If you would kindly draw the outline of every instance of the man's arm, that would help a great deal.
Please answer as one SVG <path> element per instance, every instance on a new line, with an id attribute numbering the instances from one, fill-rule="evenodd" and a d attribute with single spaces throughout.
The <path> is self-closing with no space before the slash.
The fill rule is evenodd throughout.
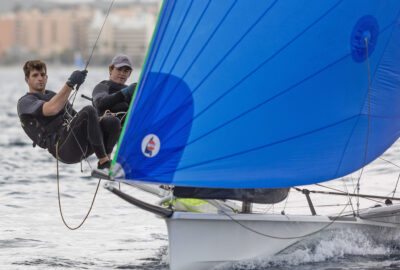
<path id="1" fill-rule="evenodd" d="M 63 108 L 65 105 L 72 90 L 72 87 L 71 87 L 66 84 L 65 84 L 61 90 L 52 98 L 51 97 L 50 101 L 44 103 L 42 107 L 42 111 L 44 116 L 50 116 L 58 114 Z"/>
<path id="2" fill-rule="evenodd" d="M 75 85 L 81 85 L 84 81 L 86 77 L 87 72 L 86 70 L 82 71 L 77 71 L 73 72 L 66 83 L 60 91 L 52 98 L 47 102 L 46 101 L 43 105 L 42 110 L 44 116 L 50 116 L 58 114 L 63 108 L 65 105 L 72 90 Z"/>
<path id="3" fill-rule="evenodd" d="M 108 109 L 110 109 L 117 104 L 125 101 L 125 97 L 121 91 L 111 94 L 109 94 L 109 86 L 103 83 L 99 83 L 94 89 L 92 95 L 93 100 L 93 104 L 98 110 L 102 112 Z"/>

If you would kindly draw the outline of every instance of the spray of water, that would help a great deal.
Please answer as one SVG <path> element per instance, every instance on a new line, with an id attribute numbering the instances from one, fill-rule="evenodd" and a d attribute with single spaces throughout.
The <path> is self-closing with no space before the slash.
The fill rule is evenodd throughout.
<path id="1" fill-rule="evenodd" d="M 305 269 L 311 265 L 327 262 L 334 265 L 338 263 L 342 260 L 352 256 L 388 256 L 391 252 L 391 245 L 388 243 L 378 242 L 374 241 L 369 234 L 361 231 L 351 230 L 334 230 L 321 233 L 312 238 L 301 241 L 282 252 L 272 257 L 259 257 L 249 260 L 226 264 L 217 267 L 216 269 L 221 270 L 234 269 L 238 270 L 283 269 L 292 269 L 294 265 L 298 270 L 300 266 L 306 266 Z"/>

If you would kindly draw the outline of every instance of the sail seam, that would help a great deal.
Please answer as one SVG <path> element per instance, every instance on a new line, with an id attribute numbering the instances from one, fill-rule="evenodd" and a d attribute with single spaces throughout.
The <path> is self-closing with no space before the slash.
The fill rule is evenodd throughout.
<path id="1" fill-rule="evenodd" d="M 150 49 L 160 45 L 160 39 L 157 40 L 157 36 L 158 34 L 162 35 L 163 33 L 158 32 L 161 28 L 160 23 L 166 12 L 165 0 L 164 0 L 161 7 L 157 22 L 146 56 L 136 88 L 130 104 L 129 109 L 126 116 L 126 120 L 124 123 L 118 142 L 117 148 L 112 161 L 111 167 L 113 167 L 118 157 L 119 150 L 121 146 L 125 133 L 130 116 L 133 112 L 133 109 L 138 101 L 138 97 L 140 97 L 140 93 L 143 87 L 141 82 L 147 80 L 148 73 L 146 70 L 150 69 L 150 62 L 154 61 L 154 52 Z M 172 11 L 175 7 L 175 1 L 172 5 Z M 168 25 L 170 21 L 169 17 L 166 24 Z M 113 171 L 111 168 L 110 175 L 112 175 Z"/>
<path id="2" fill-rule="evenodd" d="M 202 80 L 194 89 L 188 97 L 183 101 L 181 106 L 171 113 L 172 114 L 179 110 L 183 107 L 187 105 L 187 103 L 185 103 L 191 96 L 200 86 L 214 71 L 223 61 L 237 46 L 243 39 L 258 23 L 272 8 L 279 0 L 275 0 L 251 26 L 247 29 L 245 34 L 243 34 L 241 38 L 236 42 L 234 46 L 229 49 L 228 51 L 220 60 Z M 222 24 L 234 6 L 235 2 L 228 10 L 222 19 L 209 38 L 198 53 L 195 58 L 189 66 L 189 67 L 185 72 L 180 81 L 181 82 L 190 70 L 194 63 L 200 56 Z M 182 128 L 186 127 L 186 126 L 192 122 L 192 121 L 186 123 Z M 177 83 L 174 90 L 178 87 L 180 83 L 178 83 Z M 165 83 L 165 79 L 160 85 Z M 160 108 L 164 107 L 165 103 L 160 107 Z M 164 88 L 160 87 L 158 88 L 161 90 Z M 145 104 L 141 106 L 141 108 L 145 106 Z M 165 140 L 168 141 L 169 137 Z M 145 122 L 143 120 L 141 123 Z M 179 132 L 180 130 L 176 131 Z M 176 133 L 172 134 L 175 135 Z M 157 81 L 157 79 L 154 80 Z"/>
<path id="3" fill-rule="evenodd" d="M 352 116 L 334 123 L 307 132 L 294 136 L 281 140 L 256 147 L 255 147 L 235 153 L 221 157 L 201 162 L 186 166 L 179 168 L 176 169 L 176 171 L 182 170 L 202 165 L 221 160 L 237 156 L 251 152 L 259 150 L 275 145 L 289 141 L 297 138 L 302 137 L 321 131 L 341 124 L 351 120 L 358 117 L 360 115 L 356 115 Z M 171 173 L 173 171 L 169 171 L 162 174 L 156 175 L 155 176 L 159 176 L 167 173 Z"/>
<path id="4" fill-rule="evenodd" d="M 189 96 L 184 99 L 181 106 L 176 109 L 173 113 L 178 110 L 182 107 L 186 106 L 186 103 L 191 96 L 200 86 L 213 72 L 222 62 L 233 50 L 254 27 L 270 10 L 275 4 L 276 4 L 277 0 L 271 4 L 255 22 L 247 29 L 245 34 L 236 42 L 234 46 L 229 49 L 228 51 L 220 60 L 202 80 L 194 89 Z M 180 83 L 177 83 L 174 90 L 177 88 L 189 71 L 190 71 L 194 64 L 208 45 L 222 24 L 230 13 L 236 3 L 235 1 L 227 11 L 224 16 L 219 23 L 205 43 L 197 54 L 193 61 L 191 63 L 188 68 L 180 79 Z M 191 123 L 191 121 L 183 126 L 185 127 Z M 161 107 L 164 107 L 165 103 Z M 162 87 L 159 88 L 162 90 Z"/>
<path id="5" fill-rule="evenodd" d="M 198 58 L 207 46 L 214 36 L 233 8 L 237 2 L 235 1 L 229 8 L 220 21 L 217 26 L 211 34 L 194 59 L 189 66 L 189 67 L 182 76 L 182 77 L 179 78 L 179 82 L 174 86 L 174 90 L 176 90 L 192 67 L 193 67 L 194 62 L 196 62 Z M 183 47 L 169 72 L 170 74 L 174 70 L 176 65 L 180 59 L 181 56 L 185 50 L 187 45 L 191 39 L 195 29 L 197 29 L 197 28 L 205 13 L 209 6 L 210 2 L 209 2 L 207 6 L 201 15 L 198 21 L 192 31 L 184 46 Z M 169 95 L 165 100 L 166 100 L 160 108 L 163 108 L 171 95 L 172 91 Z M 168 80 L 169 77 L 165 77 L 168 79 L 166 79 L 161 83 L 164 83 L 164 81 Z M 187 101 L 187 97 L 184 102 L 183 103 Z M 162 90 L 162 88 L 159 89 Z M 156 112 L 159 113 L 159 111 Z"/>
<path id="6" fill-rule="evenodd" d="M 335 173 L 334 178 L 336 178 L 339 173 L 346 152 L 351 139 L 358 124 L 359 120 L 359 118 L 358 118 L 353 127 L 346 144 L 343 151 L 338 167 Z M 387 31 L 391 27 L 395 25 L 400 15 L 400 12 L 399 12 L 395 21 L 388 25 L 382 29 L 379 34 L 381 34 Z M 378 69 L 378 68 L 381 64 L 382 59 L 384 54 L 383 53 L 379 60 L 371 80 L 371 86 L 374 80 L 375 76 L 375 75 Z M 385 46 L 384 50 L 385 52 L 390 41 L 392 39 L 393 31 L 394 29 L 392 29 L 391 35 L 387 42 Z M 364 114 L 362 114 L 362 112 L 364 105 L 364 101 L 359 111 L 359 116 L 364 116 Z M 368 95 L 368 89 L 365 94 L 363 100 L 365 100 L 367 93 Z M 371 116 L 373 117 L 380 118 L 379 116 Z"/>
<path id="7" fill-rule="evenodd" d="M 191 121 L 186 123 L 176 132 L 166 139 L 167 142 L 169 138 L 174 136 L 178 133 L 189 124 L 203 114 L 238 86 L 244 82 L 263 66 L 266 64 L 278 55 L 292 43 L 300 37 L 315 25 L 326 16 L 339 5 L 343 0 L 339 1 L 316 20 L 304 29 L 296 36 L 264 61 L 254 69 L 246 75 L 232 87 L 226 91 L 195 116 L 193 117 Z M 251 30 L 262 18 L 266 14 L 267 10 L 248 30 L 242 37 L 224 56 L 211 70 L 199 84 L 193 89 L 192 94 L 198 90 L 203 83 L 214 71 L 233 50 L 241 41 Z M 350 55 L 350 54 L 343 56 L 346 57 Z M 182 107 L 186 105 L 185 104 L 180 106 Z M 303 80 L 304 82 L 307 78 Z M 340 61 L 340 59 L 336 61 Z M 179 108 L 175 109 L 178 110 Z"/>
<path id="8" fill-rule="evenodd" d="M 155 79 L 151 88 L 152 89 L 156 89 L 153 94 L 157 97 L 164 88 L 163 87 L 167 82 L 169 78 L 169 76 L 167 76 L 155 87 L 162 69 L 163 69 L 166 59 L 168 58 L 173 45 L 174 45 L 177 36 L 180 31 L 180 28 L 175 36 L 173 43 L 170 47 L 168 52 L 164 59 L 164 60 Z M 193 34 L 195 30 L 198 26 L 209 6 L 211 2 L 210 0 L 202 12 L 195 26 L 192 30 L 176 60 L 169 72 L 171 74 L 181 55 L 184 51 L 187 45 L 191 39 Z M 147 105 L 151 100 L 152 99 L 147 99 L 143 104 L 140 108 L 140 109 L 147 106 Z M 141 122 L 139 122 L 139 127 L 140 125 L 148 120 L 144 116 Z M 163 108 L 165 104 L 165 101 L 164 103 L 158 110 L 156 114 L 160 113 L 159 112 L 159 109 Z M 175 88 L 176 90 L 176 87 L 180 84 L 176 84 Z M 187 14 L 185 16 L 189 13 L 189 10 L 187 10 Z M 182 27 L 183 23 L 182 22 L 181 26 Z M 165 100 L 169 100 L 168 98 Z"/>
<path id="9" fill-rule="evenodd" d="M 245 111 L 228 121 L 220 125 L 206 133 L 194 139 L 185 145 L 189 145 L 214 132 L 227 125 L 235 121 L 253 111 L 256 110 L 264 105 L 277 98 L 289 92 L 306 81 L 314 77 L 335 65 L 336 64 L 347 58 L 350 54 L 348 54 L 326 66 L 322 69 L 300 81 L 270 98 Z"/>
<path id="10" fill-rule="evenodd" d="M 185 12 L 184 16 L 182 20 L 179 24 L 179 26 L 176 32 L 165 56 L 163 60 L 159 69 L 159 71 L 160 73 L 164 66 L 166 61 L 168 58 L 173 47 L 174 46 L 177 39 L 177 36 L 180 34 L 182 27 L 184 24 L 191 8 L 193 4 L 193 0 L 192 0 L 189 5 Z M 158 76 L 157 76 L 153 83 L 151 87 L 151 89 L 153 89 L 156 82 L 157 82 Z"/>

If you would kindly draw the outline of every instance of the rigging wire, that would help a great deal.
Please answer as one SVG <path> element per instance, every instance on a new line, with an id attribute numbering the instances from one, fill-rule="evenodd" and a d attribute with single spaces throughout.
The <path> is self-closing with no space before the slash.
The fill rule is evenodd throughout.
<path id="1" fill-rule="evenodd" d="M 345 192 L 341 190 L 334 188 L 319 184 L 315 184 L 318 186 L 328 189 L 333 190 L 339 192 L 344 194 L 342 195 L 348 195 L 348 197 L 352 197 L 349 194 L 349 192 Z M 368 200 L 370 200 L 371 201 L 380 203 L 381 201 L 376 200 L 371 198 L 362 198 Z M 352 204 L 351 205 L 352 207 Z"/>
<path id="2" fill-rule="evenodd" d="M 348 205 L 352 205 L 349 197 L 349 201 L 344 207 L 339 214 L 332 219 L 332 221 L 325 225 L 321 228 L 313 232 L 306 234 L 297 236 L 289 237 L 285 237 L 275 236 L 263 233 L 253 229 L 237 220 L 233 217 L 221 209 L 222 213 L 229 217 L 232 221 L 236 223 L 242 227 L 256 234 L 270 238 L 277 239 L 297 239 L 302 238 L 313 235 L 327 228 L 333 224 L 344 212 Z M 370 129 L 371 99 L 370 74 L 370 68 L 368 52 L 368 41 L 365 37 L 366 53 L 366 57 L 368 76 L 368 120 L 365 149 L 364 152 L 363 165 L 359 176 L 357 182 L 355 189 L 357 189 L 357 194 L 360 194 L 360 181 L 363 174 L 364 167 L 366 163 L 367 157 L 368 146 Z M 359 215 L 360 210 L 359 197 L 357 197 L 357 217 L 361 217 Z M 354 209 L 353 212 L 354 215 Z"/>
<path id="3" fill-rule="evenodd" d="M 400 168 L 400 166 L 392 162 L 381 157 L 378 158 L 398 168 Z"/>
<path id="4" fill-rule="evenodd" d="M 336 216 L 328 223 L 319 229 L 312 232 L 308 233 L 302 235 L 285 237 L 281 236 L 277 236 L 264 233 L 263 233 L 248 226 L 239 221 L 229 214 L 222 209 L 221 208 L 221 212 L 234 222 L 245 229 L 254 233 L 258 235 L 263 236 L 269 238 L 285 240 L 294 239 L 298 239 L 310 236 L 318 233 L 326 229 L 332 225 L 339 218 L 340 218 L 346 208 L 347 208 L 348 204 L 346 204 L 339 214 Z"/>
<path id="5" fill-rule="evenodd" d="M 347 204 L 348 203 L 339 203 L 335 204 L 320 204 L 318 205 L 314 204 L 315 208 L 320 207 L 326 207 L 343 206 Z M 286 206 L 286 209 L 300 209 L 309 208 L 309 206 Z"/>
<path id="6" fill-rule="evenodd" d="M 394 187 L 392 198 L 394 198 L 396 191 L 399 181 L 400 177 L 400 173 L 399 175 L 396 182 L 395 189 Z"/>
<path id="7" fill-rule="evenodd" d="M 90 55 L 86 63 L 84 70 L 87 70 L 97 45 L 106 22 L 108 18 L 110 12 L 112 8 L 115 1 L 116 0 L 112 0 L 112 1 L 108 9 L 102 25 L 96 39 L 91 51 Z M 72 96 L 73 99 L 71 104 L 73 106 L 77 93 L 79 89 L 80 85 L 78 85 L 76 89 L 69 99 L 68 102 Z"/>
<path id="8" fill-rule="evenodd" d="M 346 184 L 344 180 L 344 177 L 341 178 L 342 182 L 342 183 L 346 191 L 347 195 L 348 194 L 347 198 L 348 196 L 349 203 L 351 207 L 353 214 L 355 217 L 355 212 L 354 207 L 352 202 L 352 198 L 349 194 L 349 192 Z"/>
<path id="9" fill-rule="evenodd" d="M 87 70 L 87 68 L 90 62 L 92 57 L 98 41 L 103 30 L 104 26 L 106 22 L 110 12 L 115 1 L 116 0 L 112 0 L 112 1 L 109 7 L 106 15 L 102 26 L 100 30 L 91 52 L 91 53 L 86 63 L 85 69 L 83 70 Z"/>
<path id="10" fill-rule="evenodd" d="M 58 159 L 59 161 L 58 152 L 58 140 L 56 146 L 56 153 L 57 175 L 57 181 L 58 201 L 60 214 L 63 222 L 66 227 L 71 230 L 75 230 L 79 228 L 84 224 L 88 217 L 91 211 L 100 185 L 101 179 L 99 179 L 96 190 L 93 197 L 90 207 L 86 215 L 82 221 L 78 226 L 74 227 L 69 226 L 66 221 L 63 215 L 61 203 L 59 183 L 59 168 Z M 78 85 L 75 90 L 70 96 L 64 106 L 65 113 L 64 113 L 65 124 L 67 129 L 71 128 L 70 124 L 76 115 L 72 116 L 69 111 L 70 109 L 72 110 L 78 90 L 79 90 L 80 85 Z M 113 5 L 116 0 L 112 0 L 112 1 L 108 9 L 103 23 L 96 40 L 92 48 L 91 53 L 86 63 L 84 70 L 87 70 L 100 37 Z M 85 160 L 89 166 L 92 171 L 91 165 L 87 159 L 85 153 L 87 152 L 83 150 L 75 134 L 73 129 L 69 132 L 71 132 L 77 142 L 80 149 Z M 81 164 L 81 172 L 82 170 L 82 162 Z M 72 97 L 72 103 L 70 101 Z"/>
<path id="11" fill-rule="evenodd" d="M 287 206 L 287 204 L 290 194 L 291 189 L 289 189 L 287 197 L 285 201 L 285 202 L 282 212 L 281 210 L 281 214 L 285 214 L 285 210 Z"/>
<path id="12" fill-rule="evenodd" d="M 354 179 L 353 174 L 350 175 L 351 183 L 351 187 L 353 187 L 353 193 L 355 193 L 356 187 L 355 182 L 354 184 Z M 352 210 L 353 211 L 353 215 L 356 216 L 356 214 L 353 204 L 353 197 L 350 197 L 350 201 Z M 342 180 L 345 186 L 348 186 L 344 183 L 344 179 Z M 346 189 L 347 191 L 347 188 Z"/>
<path id="13" fill-rule="evenodd" d="M 105 17 L 102 25 L 96 39 L 94 44 L 92 47 L 91 53 L 86 63 L 84 70 L 88 70 L 87 69 L 90 63 L 96 47 L 109 15 L 115 1 L 116 0 L 112 0 L 111 4 L 109 6 Z M 78 85 L 76 89 L 71 95 L 68 99 L 68 101 L 65 105 L 64 110 L 65 108 L 65 112 L 71 120 L 67 121 L 67 128 L 70 128 L 70 124 L 74 116 L 73 116 L 69 113 L 68 106 L 69 101 L 72 110 L 77 93 L 79 89 L 80 85 Z M 85 161 L 88 163 L 90 168 L 92 169 L 92 168 L 86 157 L 84 157 Z M 72 129 L 71 131 L 75 139 L 76 141 L 77 139 Z M 84 153 L 81 147 L 81 149 L 83 156 L 85 152 Z M 70 101 L 72 97 L 72 102 L 70 102 Z M 78 141 L 78 145 L 80 146 L 79 143 Z"/>
<path id="14" fill-rule="evenodd" d="M 368 115 L 367 128 L 366 141 L 364 155 L 363 162 L 360 175 L 357 181 L 357 192 L 359 195 L 360 191 L 360 182 L 364 169 L 365 164 L 366 164 L 368 148 L 369 137 L 370 129 L 370 124 L 371 104 L 371 97 L 370 76 L 370 67 L 369 60 L 368 43 L 368 39 L 364 37 L 364 40 L 366 48 L 366 57 L 368 84 Z M 359 201 L 359 197 L 357 197 L 357 215 L 359 215 L 359 205 L 360 207 Z"/>
<path id="15" fill-rule="evenodd" d="M 396 192 L 397 188 L 400 178 L 400 172 L 399 175 L 397 179 L 396 184 L 394 190 L 390 193 L 393 193 L 392 198 L 394 197 Z M 381 157 L 378 158 L 398 168 L 400 168 L 400 166 L 392 162 Z"/>
<path id="16" fill-rule="evenodd" d="M 273 235 L 264 233 L 254 229 L 243 223 L 239 221 L 229 214 L 222 209 L 221 208 L 221 212 L 234 222 L 245 229 L 254 233 L 261 236 L 274 239 L 288 240 L 291 239 L 298 239 L 314 235 L 326 229 L 332 225 L 341 217 L 342 217 L 345 212 L 345 210 L 350 204 L 351 203 L 347 203 L 345 204 L 341 204 L 345 206 L 343 208 L 338 215 L 333 217 L 331 221 L 319 229 L 309 233 L 301 235 L 296 236 L 292 236 L 286 237 Z M 357 217 L 360 219 L 365 220 L 383 223 L 386 224 L 400 225 L 400 223 L 387 221 L 379 221 L 372 219 L 374 218 L 361 217 L 358 215 Z M 393 217 L 393 214 L 389 214 L 387 215 L 382 215 L 378 217 Z"/>

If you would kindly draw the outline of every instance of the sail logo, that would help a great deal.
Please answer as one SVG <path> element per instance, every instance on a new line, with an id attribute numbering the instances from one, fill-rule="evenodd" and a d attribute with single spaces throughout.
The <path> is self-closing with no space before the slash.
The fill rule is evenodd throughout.
<path id="1" fill-rule="evenodd" d="M 156 156 L 158 153 L 160 149 L 160 141 L 157 135 L 153 134 L 148 134 L 143 138 L 141 146 L 142 152 L 144 155 L 145 156 L 150 158 Z"/>

